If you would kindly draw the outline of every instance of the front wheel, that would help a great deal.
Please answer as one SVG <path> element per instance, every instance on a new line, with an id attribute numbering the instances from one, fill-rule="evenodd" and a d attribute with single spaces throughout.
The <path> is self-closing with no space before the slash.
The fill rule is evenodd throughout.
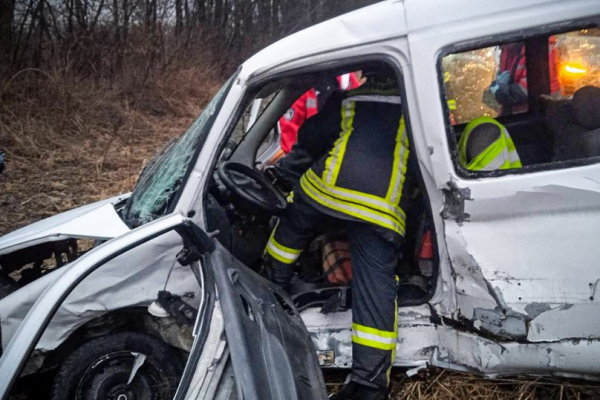
<path id="1" fill-rule="evenodd" d="M 103 336 L 84 344 L 71 354 L 60 367 L 52 386 L 50 400 L 167 400 L 174 396 L 183 367 L 180 357 L 164 342 L 143 334 L 127 332 Z"/>

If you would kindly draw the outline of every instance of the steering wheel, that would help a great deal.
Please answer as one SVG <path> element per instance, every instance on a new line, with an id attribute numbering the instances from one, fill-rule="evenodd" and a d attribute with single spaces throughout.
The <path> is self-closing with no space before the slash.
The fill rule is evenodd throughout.
<path id="1" fill-rule="evenodd" d="M 279 216 L 283 214 L 288 204 L 284 194 L 271 183 L 262 173 L 243 164 L 234 162 L 225 162 L 220 164 L 217 170 L 218 176 L 226 187 L 241 204 L 240 205 L 250 211 L 260 211 L 267 214 Z"/>

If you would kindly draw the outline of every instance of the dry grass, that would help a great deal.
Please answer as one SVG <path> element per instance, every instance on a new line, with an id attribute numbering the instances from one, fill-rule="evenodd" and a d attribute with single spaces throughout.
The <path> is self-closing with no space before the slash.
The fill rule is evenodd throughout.
<path id="1" fill-rule="evenodd" d="M 447 371 L 436 369 L 430 369 L 421 372 L 414 377 L 408 378 L 403 371 L 397 370 L 393 372 L 390 400 L 534 400 L 596 400 L 600 399 L 600 383 L 547 378 L 510 378 L 486 379 L 471 374 Z M 328 372 L 326 376 L 328 391 L 333 392 L 339 389 L 346 373 L 334 372 Z"/>
<path id="2" fill-rule="evenodd" d="M 22 71 L 0 84 L 0 152 L 6 152 L 6 171 L 0 178 L 0 235 L 57 213 L 131 190 L 143 165 L 167 142 L 183 133 L 219 85 L 219 79 L 208 76 L 204 68 L 193 68 L 166 74 L 151 85 L 144 83 L 136 86 L 125 81 L 119 84 L 106 85 L 88 80 L 80 81 L 61 74 L 32 69 Z"/>

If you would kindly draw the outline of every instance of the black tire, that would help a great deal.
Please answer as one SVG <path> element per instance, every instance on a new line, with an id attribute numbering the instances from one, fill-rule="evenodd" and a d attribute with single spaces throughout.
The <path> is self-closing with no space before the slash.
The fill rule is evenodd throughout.
<path id="1" fill-rule="evenodd" d="M 126 332 L 107 335 L 90 341 L 79 347 L 61 365 L 53 382 L 50 400 L 169 400 L 173 398 L 183 369 L 183 363 L 180 356 L 173 351 L 167 344 L 150 336 L 138 333 Z M 131 383 L 127 385 L 137 354 L 145 356 L 145 361 L 137 371 Z"/>

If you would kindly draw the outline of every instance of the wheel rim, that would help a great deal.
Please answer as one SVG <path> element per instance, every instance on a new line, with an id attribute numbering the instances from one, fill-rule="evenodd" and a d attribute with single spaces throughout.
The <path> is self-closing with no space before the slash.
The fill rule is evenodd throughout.
<path id="1" fill-rule="evenodd" d="M 167 374 L 148 357 L 136 372 L 132 381 L 128 384 L 137 354 L 129 351 L 120 351 L 107 354 L 99 358 L 89 366 L 79 381 L 75 398 L 79 400 L 130 400 L 161 399 L 170 397 L 171 383 Z"/>

